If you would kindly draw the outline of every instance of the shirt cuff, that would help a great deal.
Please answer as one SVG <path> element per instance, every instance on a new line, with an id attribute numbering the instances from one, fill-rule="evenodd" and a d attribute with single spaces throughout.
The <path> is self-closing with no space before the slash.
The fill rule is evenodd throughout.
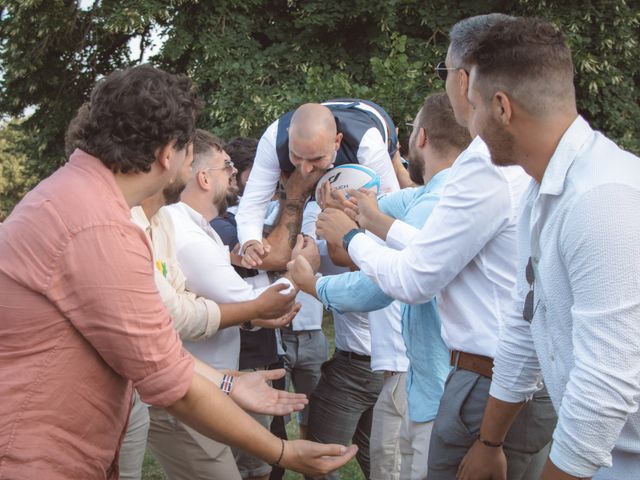
<path id="1" fill-rule="evenodd" d="M 240 234 L 240 228 L 238 228 L 238 240 L 241 246 L 241 251 L 243 254 L 245 244 L 250 241 L 256 240 L 262 243 L 263 239 L 262 230 L 253 228 L 247 228 Z"/>
<path id="2" fill-rule="evenodd" d="M 209 338 L 215 334 L 219 330 L 221 319 L 221 312 L 218 304 L 211 300 L 205 298 L 205 305 L 207 313 L 207 319 L 205 327 L 205 331 L 202 338 Z"/>
<path id="3" fill-rule="evenodd" d="M 509 389 L 503 387 L 492 381 L 490 388 L 489 394 L 493 397 L 497 399 L 505 402 L 514 403 L 519 403 L 528 401 L 532 397 L 526 395 L 520 394 Z"/>
<path id="4" fill-rule="evenodd" d="M 554 465 L 567 474 L 581 478 L 591 478 L 596 474 L 600 467 L 600 465 L 593 464 L 586 459 L 576 455 L 576 452 L 567 446 L 563 438 L 557 438 L 559 435 L 554 435 L 552 447 L 549 456 Z"/>
<path id="5" fill-rule="evenodd" d="M 134 384 L 140 395 L 141 400 L 148 404 L 159 407 L 168 407 L 184 397 L 189 389 L 193 378 L 194 370 L 194 361 L 192 356 L 182 348 L 176 361 L 167 367 L 156 371 Z"/>
<path id="6" fill-rule="evenodd" d="M 354 236 L 349 243 L 348 247 L 348 251 L 349 255 L 357 266 L 359 264 L 357 260 L 359 252 L 366 252 L 368 247 L 366 247 L 372 243 L 377 246 L 376 242 L 375 242 L 363 232 L 359 232 Z"/>
<path id="7" fill-rule="evenodd" d="M 330 279 L 327 277 L 321 277 L 317 279 L 316 286 L 316 290 L 318 298 L 323 305 L 327 310 L 331 311 L 333 310 L 329 304 L 326 295 L 326 291 L 325 287 L 327 282 Z"/>
<path id="8" fill-rule="evenodd" d="M 418 229 L 400 220 L 395 220 L 388 231 L 386 239 L 387 246 L 396 250 L 401 250 L 405 248 L 419 231 Z"/>

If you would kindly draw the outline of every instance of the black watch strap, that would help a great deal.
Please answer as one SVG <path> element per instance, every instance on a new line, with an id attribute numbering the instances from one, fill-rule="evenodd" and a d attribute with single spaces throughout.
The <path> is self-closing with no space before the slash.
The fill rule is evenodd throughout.
<path id="1" fill-rule="evenodd" d="M 364 233 L 364 229 L 360 228 L 355 228 L 347 232 L 343 237 L 343 245 L 344 249 L 348 251 L 348 248 L 350 243 L 354 236 L 358 234 L 359 233 Z"/>

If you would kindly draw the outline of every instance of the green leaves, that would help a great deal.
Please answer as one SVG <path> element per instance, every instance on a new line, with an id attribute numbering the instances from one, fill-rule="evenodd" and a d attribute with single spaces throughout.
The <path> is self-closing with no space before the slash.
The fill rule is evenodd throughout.
<path id="1" fill-rule="evenodd" d="M 10 138 L 28 177 L 42 178 L 64 162 L 63 134 L 76 109 L 86 100 L 96 79 L 114 70 L 140 61 L 130 55 L 130 40 L 147 47 L 155 30 L 165 43 L 152 62 L 167 70 L 191 75 L 207 103 L 199 125 L 227 138 L 239 135 L 259 136 L 276 117 L 301 103 L 345 96 L 368 98 L 384 106 L 399 125 L 412 119 L 427 94 L 444 89 L 432 68 L 446 56 L 449 29 L 457 21 L 468 16 L 496 11 L 517 15 L 537 15 L 550 20 L 565 32 L 574 56 L 579 111 L 594 125 L 625 147 L 640 153 L 640 84 L 639 9 L 626 1 L 606 2 L 519 0 L 474 1 L 354 0 L 346 3 L 333 0 L 136 0 L 100 0 L 85 2 L 83 10 L 75 0 L 5 0 L 0 19 L 0 116 L 21 117 L 26 111 L 32 114 L 14 127 L 21 133 Z"/>

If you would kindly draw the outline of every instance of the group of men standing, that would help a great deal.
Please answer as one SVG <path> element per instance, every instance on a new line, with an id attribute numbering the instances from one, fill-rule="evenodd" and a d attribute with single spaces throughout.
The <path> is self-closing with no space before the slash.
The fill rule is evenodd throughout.
<path id="1" fill-rule="evenodd" d="M 99 83 L 69 129 L 70 162 L 27 195 L 0 230 L 0 478 L 118 478 L 118 473 L 138 475 L 146 442 L 171 478 L 269 478 L 271 465 L 325 478 L 355 455 L 367 479 L 631 479 L 640 472 L 640 228 L 632 217 L 640 206 L 640 161 L 597 132 L 577 113 L 571 55 L 561 32 L 539 19 L 492 14 L 463 19 L 452 28 L 446 59 L 436 67 L 447 91 L 429 96 L 416 114 L 409 141 L 408 176 L 398 167 L 397 134 L 388 115 L 375 103 L 345 98 L 304 105 L 274 121 L 259 141 L 249 174 L 239 173 L 220 139 L 194 127 L 199 104 L 188 79 L 145 66 L 115 72 Z M 319 198 L 309 199 L 321 174 L 344 162 L 368 165 L 380 175 L 384 196 L 352 190 L 349 198 L 325 188 Z M 287 441 L 267 431 L 272 417 L 305 409 L 303 440 Z M 258 329 L 281 329 L 262 338 L 272 349 L 239 373 L 240 345 Z M 329 361 L 320 329 L 322 304 L 334 314 L 337 350 Z M 269 387 L 284 374 L 269 361 L 281 345 L 297 395 Z M 238 198 L 238 181 L 244 190 L 235 216 L 226 212 Z M 275 220 L 263 228 L 274 195 Z"/>

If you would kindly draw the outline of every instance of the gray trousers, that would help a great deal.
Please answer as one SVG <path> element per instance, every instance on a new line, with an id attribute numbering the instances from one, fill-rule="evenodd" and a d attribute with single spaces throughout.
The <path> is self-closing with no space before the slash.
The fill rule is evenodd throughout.
<path id="1" fill-rule="evenodd" d="M 351 441 L 359 447 L 356 457 L 365 477 L 369 480 L 370 461 L 369 446 L 374 406 L 383 385 L 382 373 L 375 373 L 371 370 L 370 362 L 346 357 L 336 353 L 332 358 L 323 364 L 321 378 L 310 399 L 309 430 L 309 440 L 325 443 L 347 444 Z M 335 472 L 321 479 L 336 479 L 340 477 Z"/>
<path id="2" fill-rule="evenodd" d="M 291 382 L 296 393 L 304 393 L 309 397 L 320 379 L 320 370 L 323 363 L 327 360 L 328 352 L 327 342 L 322 330 L 309 330 L 294 332 L 287 329 L 281 329 L 280 333 L 285 353 L 284 359 L 286 371 L 290 374 Z M 298 415 L 299 424 L 304 425 L 308 424 L 309 408 L 308 404 Z"/>
<path id="3" fill-rule="evenodd" d="M 454 370 L 447 380 L 433 428 L 428 459 L 428 480 L 455 480 L 460 462 L 477 438 L 488 397 L 491 380 L 487 378 L 465 370 Z M 545 388 L 535 394 L 532 400 L 523 407 L 513 424 L 504 442 L 504 451 L 507 458 L 507 480 L 526 480 L 539 478 L 547 458 L 553 431 L 557 420 L 556 413 Z"/>
<path id="4" fill-rule="evenodd" d="M 142 469 L 147 443 L 147 438 L 149 427 L 149 406 L 141 401 L 138 392 L 134 389 L 132 401 L 132 406 L 130 414 L 126 433 L 121 446 L 119 460 L 120 480 L 141 480 L 142 476 Z"/>

